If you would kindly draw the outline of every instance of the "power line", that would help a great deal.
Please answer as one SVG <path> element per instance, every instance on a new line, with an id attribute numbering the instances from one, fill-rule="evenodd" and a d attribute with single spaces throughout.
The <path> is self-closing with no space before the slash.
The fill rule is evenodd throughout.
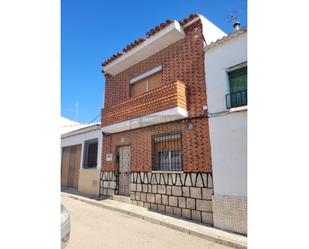
<path id="1" fill-rule="evenodd" d="M 89 122 L 87 123 L 91 123 L 95 121 L 101 114 L 101 112 L 99 112 L 99 114 L 93 119 Z"/>

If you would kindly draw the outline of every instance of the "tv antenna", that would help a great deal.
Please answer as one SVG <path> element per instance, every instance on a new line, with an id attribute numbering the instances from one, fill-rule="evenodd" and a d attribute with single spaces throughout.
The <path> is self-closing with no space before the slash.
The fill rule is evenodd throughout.
<path id="1" fill-rule="evenodd" d="M 77 101 L 75 104 L 75 119 L 76 123 L 78 121 L 79 109 L 79 105 Z"/>
<path id="2" fill-rule="evenodd" d="M 233 24 L 233 30 L 236 31 L 234 30 L 239 30 L 240 26 L 240 23 L 238 19 L 238 15 L 236 11 L 231 11 L 227 18 L 228 20 L 228 22 L 232 22 Z"/>

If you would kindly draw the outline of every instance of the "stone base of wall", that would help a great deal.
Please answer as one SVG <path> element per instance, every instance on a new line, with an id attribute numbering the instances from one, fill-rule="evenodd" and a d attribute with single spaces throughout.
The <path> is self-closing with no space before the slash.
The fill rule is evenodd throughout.
<path id="1" fill-rule="evenodd" d="M 212 175 L 209 173 L 166 173 L 144 172 L 131 172 L 130 187 L 130 203 L 157 211 L 166 213 L 213 225 L 212 201 L 213 189 Z M 117 172 L 101 172 L 101 188 L 100 192 L 103 197 L 108 198 L 113 198 L 113 195 L 118 195 L 118 176 Z"/>
<path id="2" fill-rule="evenodd" d="M 112 172 L 101 172 L 100 191 L 100 196 L 104 198 L 107 198 L 112 199 L 115 194 L 118 194 L 118 172 L 114 172 L 110 171 Z"/>
<path id="3" fill-rule="evenodd" d="M 242 234 L 247 234 L 247 197 L 236 197 L 226 196 L 214 195 L 212 199 L 213 201 L 213 209 L 214 225 L 215 227 L 229 231 L 236 232 Z"/>

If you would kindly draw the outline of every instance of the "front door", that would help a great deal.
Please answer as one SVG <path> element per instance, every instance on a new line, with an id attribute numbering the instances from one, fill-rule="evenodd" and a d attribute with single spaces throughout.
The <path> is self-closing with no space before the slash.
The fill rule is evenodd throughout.
<path id="1" fill-rule="evenodd" d="M 78 186 L 79 172 L 81 156 L 81 145 L 76 145 L 78 146 L 72 146 L 63 148 L 62 162 L 61 183 L 62 186 L 71 187 L 77 188 Z"/>
<path id="2" fill-rule="evenodd" d="M 130 190 L 130 170 L 131 164 L 130 166 L 131 160 L 131 146 L 123 146 L 119 147 L 119 195 L 129 196 Z"/>

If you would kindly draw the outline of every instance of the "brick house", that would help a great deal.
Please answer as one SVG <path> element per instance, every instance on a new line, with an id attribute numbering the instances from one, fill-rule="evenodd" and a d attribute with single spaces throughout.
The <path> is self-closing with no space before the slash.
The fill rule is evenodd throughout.
<path id="1" fill-rule="evenodd" d="M 102 110 L 101 129 L 104 135 L 102 150 L 102 161 L 100 195 L 107 198 L 121 199 L 136 205 L 206 223 L 213 224 L 212 203 L 213 190 L 211 156 L 207 112 L 207 103 L 204 60 L 205 53 L 204 47 L 225 35 L 222 31 L 204 17 L 197 14 L 193 14 L 181 21 L 168 20 L 146 33 L 146 38 L 141 38 L 128 45 L 123 51 L 116 54 L 102 63 L 104 73 L 106 81 L 104 106 Z"/>

